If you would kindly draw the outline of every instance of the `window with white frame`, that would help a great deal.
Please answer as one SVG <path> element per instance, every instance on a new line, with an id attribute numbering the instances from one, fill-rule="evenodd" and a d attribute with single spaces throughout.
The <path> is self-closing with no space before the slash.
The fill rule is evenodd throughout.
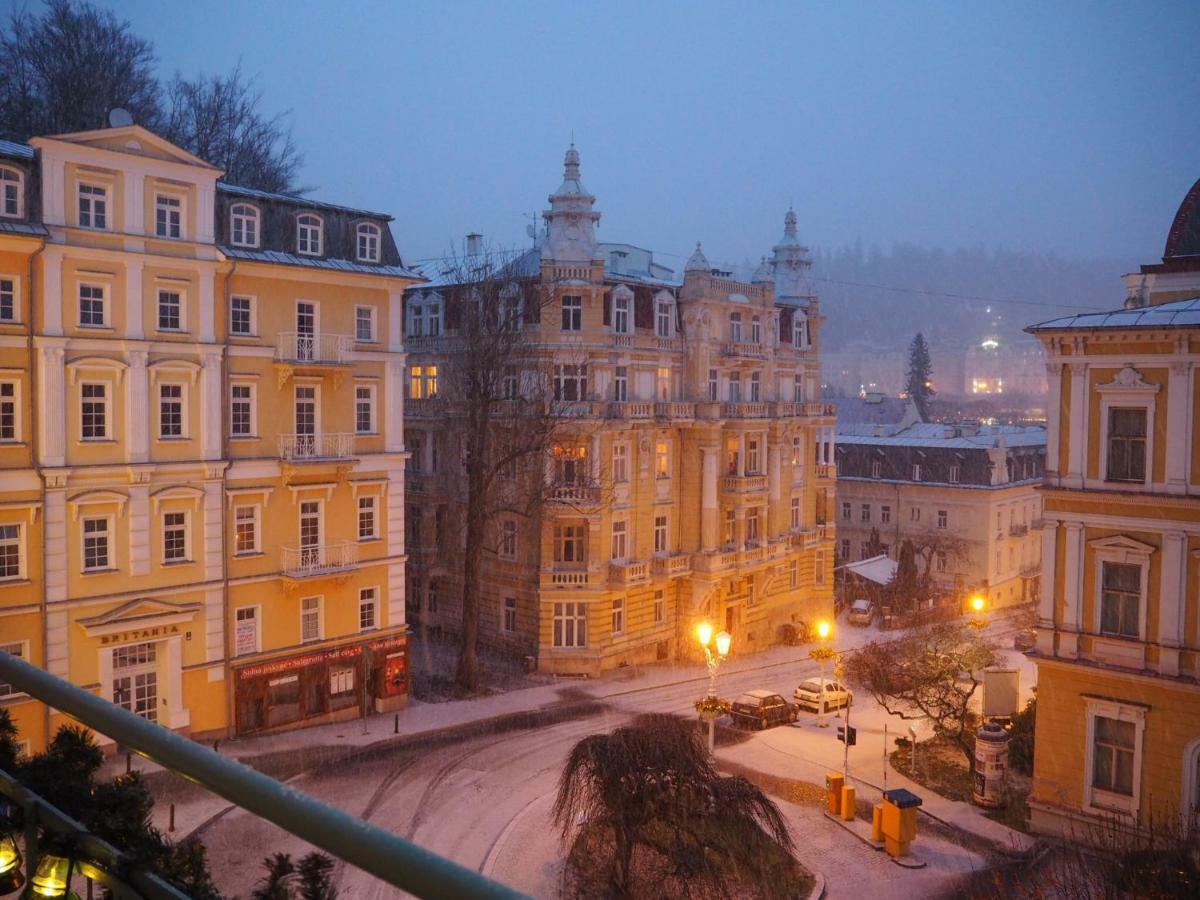
<path id="1" fill-rule="evenodd" d="M 620 635 L 624 633 L 625 629 L 625 597 L 615 597 L 612 602 L 612 631 L 613 635 Z"/>
<path id="2" fill-rule="evenodd" d="M 523 323 L 523 295 L 520 289 L 515 285 L 508 285 L 500 294 L 501 310 L 501 325 L 504 330 L 519 330 Z"/>
<path id="3" fill-rule="evenodd" d="M 670 548 L 668 518 L 667 514 L 655 515 L 654 524 L 654 552 L 657 554 L 664 554 L 669 552 Z"/>
<path id="4" fill-rule="evenodd" d="M 938 573 L 946 573 L 948 570 L 948 557 L 946 551 L 936 551 L 935 560 L 935 568 Z"/>
<path id="5" fill-rule="evenodd" d="M 948 526 L 948 510 L 937 510 L 937 528 L 942 529 L 946 529 Z"/>
<path id="6" fill-rule="evenodd" d="M 564 296 L 561 301 L 561 331 L 578 332 L 582 330 L 582 296 Z"/>
<path id="7" fill-rule="evenodd" d="M 155 194 L 155 234 L 159 237 L 177 239 L 182 236 L 182 202 L 179 197 L 167 194 Z"/>
<path id="8" fill-rule="evenodd" d="M 554 561 L 558 563 L 586 563 L 586 526 L 582 524 L 564 524 L 554 526 Z"/>
<path id="9" fill-rule="evenodd" d="M 661 338 L 669 338 L 673 336 L 674 305 L 671 300 L 664 298 L 660 298 L 656 303 L 656 335 Z"/>
<path id="10" fill-rule="evenodd" d="M 297 217 L 297 252 L 302 255 L 313 256 L 320 256 L 323 251 L 323 223 L 320 217 L 310 214 L 302 214 Z"/>
<path id="11" fill-rule="evenodd" d="M 871 477 L 876 479 L 881 478 L 882 470 L 881 460 L 872 460 L 871 465 Z"/>
<path id="12" fill-rule="evenodd" d="M 736 343 L 742 341 L 742 314 L 739 312 L 731 312 L 729 318 L 729 325 L 730 341 Z"/>
<path id="13" fill-rule="evenodd" d="M 109 517 L 88 517 L 81 520 L 83 570 L 87 572 L 105 570 L 112 568 L 109 538 L 110 522 Z"/>
<path id="14" fill-rule="evenodd" d="M 253 383 L 235 383 L 230 384 L 230 431 L 231 437 L 240 438 L 255 436 L 257 432 L 256 425 L 256 405 L 255 401 L 256 387 Z"/>
<path id="15" fill-rule="evenodd" d="M 81 393 L 81 439 L 85 441 L 93 441 L 108 440 L 110 436 L 108 426 L 108 383 L 83 382 L 80 387 Z"/>
<path id="16" fill-rule="evenodd" d="M 614 369 L 614 401 L 619 402 L 626 402 L 628 399 L 628 366 L 616 366 Z"/>
<path id="17" fill-rule="evenodd" d="M 790 528 L 798 531 L 801 527 L 802 503 L 802 498 L 797 496 L 790 497 Z"/>
<path id="18" fill-rule="evenodd" d="M 79 326 L 86 328 L 104 328 L 108 325 L 106 291 L 103 286 L 92 284 L 79 284 Z"/>
<path id="19" fill-rule="evenodd" d="M 1085 781 L 1088 790 L 1087 807 L 1096 812 L 1114 812 L 1136 815 L 1139 807 L 1141 786 L 1142 753 L 1145 707 L 1089 696 L 1086 701 L 1088 751 L 1085 756 Z"/>
<path id="20" fill-rule="evenodd" d="M 793 313 L 793 346 L 798 349 L 803 349 L 808 347 L 808 324 L 806 316 L 802 313 L 798 311 Z"/>
<path id="21" fill-rule="evenodd" d="M 88 183 L 80 183 L 77 188 L 78 220 L 78 227 L 101 230 L 108 229 L 107 208 L 108 190 L 106 186 Z"/>
<path id="22" fill-rule="evenodd" d="M 1141 633 L 1141 613 L 1142 565 L 1135 564 L 1101 561 L 1102 581 L 1100 612 L 1100 632 L 1105 635 L 1138 639 Z"/>
<path id="23" fill-rule="evenodd" d="M 365 631 L 379 627 L 377 590 L 373 587 L 359 589 L 359 631 Z"/>
<path id="24" fill-rule="evenodd" d="M 661 439 L 655 443 L 655 474 L 657 479 L 666 479 L 671 477 L 671 466 L 670 455 L 671 445 L 669 440 Z"/>
<path id="25" fill-rule="evenodd" d="M 0 277 L 0 323 L 10 324 L 17 322 L 16 279 L 9 277 Z"/>
<path id="26" fill-rule="evenodd" d="M 852 504 L 848 501 L 843 501 L 841 504 L 841 517 L 843 521 L 850 521 L 852 517 Z"/>
<path id="27" fill-rule="evenodd" d="M 814 557 L 814 583 L 818 586 L 823 586 L 826 580 L 826 576 L 825 572 L 826 568 L 824 551 L 817 551 Z"/>
<path id="28" fill-rule="evenodd" d="M 20 411 L 18 396 L 18 385 L 16 381 L 6 380 L 0 382 L 0 442 L 16 442 L 21 440 Z"/>
<path id="29" fill-rule="evenodd" d="M 188 561 L 188 543 L 187 512 L 164 512 L 162 523 L 163 531 L 163 560 L 165 564 Z"/>
<path id="30" fill-rule="evenodd" d="M 796 372 L 793 377 L 793 400 L 798 403 L 804 401 L 804 377 L 802 372 Z"/>
<path id="31" fill-rule="evenodd" d="M 517 545 L 518 537 L 516 520 L 506 519 L 501 524 L 501 530 L 499 546 L 499 557 L 509 560 L 515 560 L 517 555 Z"/>
<path id="32" fill-rule="evenodd" d="M 554 604 L 553 630 L 553 646 L 564 648 L 582 648 L 587 646 L 587 605 L 581 602 L 563 602 Z"/>
<path id="33" fill-rule="evenodd" d="M 761 518 L 759 507 L 752 507 L 747 510 L 745 519 L 746 531 L 746 540 L 749 542 L 756 542 L 760 539 L 761 530 L 760 526 Z"/>
<path id="34" fill-rule="evenodd" d="M 749 385 L 749 402 L 760 402 L 761 398 L 761 373 L 756 371 L 751 373 Z"/>
<path id="35" fill-rule="evenodd" d="M 731 372 L 728 377 L 728 402 L 733 403 L 737 403 L 741 402 L 741 377 L 740 372 Z"/>
<path id="36" fill-rule="evenodd" d="M 503 622 L 503 630 L 508 633 L 515 633 L 517 629 L 517 601 L 515 597 L 504 597 Z"/>
<path id="37" fill-rule="evenodd" d="M 358 497 L 358 541 L 372 540 L 378 538 L 377 519 L 377 497 L 373 495 Z"/>
<path id="38" fill-rule="evenodd" d="M 235 505 L 234 512 L 235 548 L 235 555 L 248 555 L 260 552 L 259 540 L 261 507 L 257 504 Z"/>
<path id="39" fill-rule="evenodd" d="M 851 541 L 848 539 L 841 539 L 840 544 L 840 555 L 843 560 L 849 560 L 851 552 Z"/>
<path id="40" fill-rule="evenodd" d="M 623 519 L 617 519 L 612 522 L 611 551 L 611 558 L 616 561 L 624 560 L 628 554 L 628 523 Z"/>
<path id="41" fill-rule="evenodd" d="M 19 579 L 23 577 L 23 541 L 22 526 L 18 524 L 5 524 L 0 526 L 0 580 Z"/>
<path id="42" fill-rule="evenodd" d="M 871 520 L 871 513 L 872 509 L 870 504 L 866 503 L 861 504 L 860 515 L 860 521 L 864 523 L 869 523 Z"/>
<path id="43" fill-rule="evenodd" d="M 22 218 L 24 201 L 23 182 L 22 174 L 16 169 L 9 167 L 0 167 L 0 217 L 11 218 Z"/>
<path id="44" fill-rule="evenodd" d="M 708 374 L 708 398 L 710 402 L 715 402 L 719 400 L 719 373 L 717 369 L 709 369 Z"/>
<path id="45" fill-rule="evenodd" d="M 374 434 L 376 430 L 376 386 L 372 384 L 365 385 L 361 384 L 355 386 L 355 422 L 357 434 Z"/>
<path id="46" fill-rule="evenodd" d="M 880 509 L 880 524 L 889 524 L 891 521 L 891 509 L 890 505 L 882 505 Z"/>
<path id="47" fill-rule="evenodd" d="M 746 474 L 751 475 L 756 475 L 761 473 L 760 442 L 757 437 L 748 437 L 746 440 Z"/>
<path id="48" fill-rule="evenodd" d="M 360 223 L 356 229 L 356 242 L 357 258 L 359 262 L 377 263 L 380 258 L 381 232 L 377 225 L 370 223 Z"/>
<path id="49" fill-rule="evenodd" d="M 160 383 L 159 388 L 159 438 L 164 439 L 180 438 L 185 436 L 184 393 L 184 385 L 176 383 Z"/>
<path id="50" fill-rule="evenodd" d="M 301 600 L 301 641 L 305 643 L 320 640 L 323 632 L 323 622 L 322 597 L 308 597 Z"/>
<path id="51" fill-rule="evenodd" d="M 158 290 L 158 331 L 179 331 L 183 329 L 182 304 L 182 297 L 180 292 L 176 290 Z"/>
<path id="52" fill-rule="evenodd" d="M 629 481 L 629 445 L 625 442 L 618 442 L 613 445 L 612 470 L 612 476 L 614 483 L 624 483 Z"/>
<path id="53" fill-rule="evenodd" d="M 663 590 L 659 589 L 654 591 L 653 600 L 653 618 L 654 624 L 658 625 L 663 623 L 665 619 L 665 594 Z"/>
<path id="54" fill-rule="evenodd" d="M 407 331 L 407 335 L 411 337 L 423 336 L 425 331 L 425 306 L 415 298 L 411 298 L 408 303 L 407 312 L 408 324 Z"/>
<path id="55" fill-rule="evenodd" d="M 613 292 L 612 301 L 613 306 L 612 321 L 613 332 L 619 334 L 630 334 L 630 313 L 631 295 L 625 290 L 619 289 Z"/>
<path id="56" fill-rule="evenodd" d="M 243 656 L 253 654 L 260 651 L 259 610 L 257 606 L 235 608 L 235 656 Z"/>
<path id="57" fill-rule="evenodd" d="M 28 656 L 28 642 L 24 641 L 0 643 L 0 652 L 4 652 L 14 657 L 25 660 Z M 13 685 L 0 680 L 0 698 L 11 696 L 23 693 L 20 689 Z"/>
<path id="58" fill-rule="evenodd" d="M 376 307 L 368 305 L 360 305 L 355 307 L 355 337 L 357 342 L 364 343 L 376 342 Z"/>
<path id="59" fill-rule="evenodd" d="M 230 319 L 229 326 L 231 336 L 253 336 L 255 332 L 255 321 L 254 298 L 247 296 L 231 296 L 230 301 Z"/>
<path id="60" fill-rule="evenodd" d="M 1146 482 L 1147 458 L 1147 408 L 1109 408 L 1108 413 L 1108 427 L 1106 480 L 1142 483 Z"/>
<path id="61" fill-rule="evenodd" d="M 587 400 L 587 364 L 555 364 L 554 387 L 555 401 L 574 402 Z"/>
<path id="62" fill-rule="evenodd" d="M 956 464 L 949 467 L 949 482 L 953 484 L 959 483 L 961 474 L 961 467 Z"/>
<path id="63" fill-rule="evenodd" d="M 754 343 L 761 343 L 761 320 L 759 315 L 753 315 L 751 319 L 751 325 L 750 340 Z"/>
<path id="64" fill-rule="evenodd" d="M 915 506 L 910 508 L 910 521 L 917 522 L 921 521 L 921 509 Z"/>
<path id="65" fill-rule="evenodd" d="M 259 243 L 259 225 L 260 217 L 258 208 L 250 204 L 241 203 L 230 206 L 230 240 L 233 245 L 245 247 L 257 247 Z"/>
<path id="66" fill-rule="evenodd" d="M 912 468 L 912 479 L 915 483 L 921 481 L 922 477 L 922 465 L 913 463 Z"/>

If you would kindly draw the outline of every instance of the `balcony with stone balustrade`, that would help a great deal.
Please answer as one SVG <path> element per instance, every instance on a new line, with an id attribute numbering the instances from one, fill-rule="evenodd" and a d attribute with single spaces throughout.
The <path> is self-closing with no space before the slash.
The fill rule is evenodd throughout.
<path id="1" fill-rule="evenodd" d="M 636 560 L 612 560 L 610 564 L 610 572 L 609 576 L 610 584 L 614 587 L 620 589 L 645 583 L 649 581 L 651 568 L 649 562 Z"/>

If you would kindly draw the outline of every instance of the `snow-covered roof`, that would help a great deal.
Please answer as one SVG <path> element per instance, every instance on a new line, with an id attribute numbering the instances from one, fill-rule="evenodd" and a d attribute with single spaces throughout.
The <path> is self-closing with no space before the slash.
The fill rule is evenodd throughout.
<path id="1" fill-rule="evenodd" d="M 470 280 L 470 275 L 465 273 L 478 272 L 490 278 L 517 278 L 532 277 L 540 272 L 540 248 L 527 248 L 512 250 L 490 250 L 484 253 L 424 260 L 416 268 L 427 281 L 413 289 L 425 289 L 460 284 Z"/>
<path id="2" fill-rule="evenodd" d="M 300 266 L 310 268 L 415 279 L 421 277 L 420 273 L 401 266 L 377 265 L 367 265 L 336 258 L 316 258 L 300 256 L 282 251 L 268 250 L 259 250 L 223 245 L 219 248 L 229 258 L 278 264 Z"/>
<path id="3" fill-rule="evenodd" d="M 898 567 L 898 562 L 883 554 L 864 560 L 846 564 L 838 568 L 882 585 L 888 585 L 894 577 Z"/>
<path id="4" fill-rule="evenodd" d="M 1065 330 L 1133 328 L 1167 328 L 1200 326 L 1200 297 L 1129 309 L 1124 308 L 1104 313 L 1083 313 L 1051 320 L 1030 326 L 1025 330 L 1031 333 L 1054 330 Z"/>
<path id="5" fill-rule="evenodd" d="M 43 225 L 36 223 L 29 223 L 0 220 L 0 232 L 7 233 L 25 234 L 39 236 L 46 236 L 50 233 Z"/>
<path id="6" fill-rule="evenodd" d="M 892 434 L 877 435 L 873 432 L 876 426 L 868 424 L 837 425 L 837 442 L 844 445 L 901 446 L 936 447 L 954 449 L 993 449 L 1001 446 L 1014 447 L 1045 446 L 1046 430 L 1041 426 L 996 425 L 992 426 L 959 426 L 937 423 L 916 423 Z M 979 432 L 971 433 L 977 427 Z"/>
<path id="7" fill-rule="evenodd" d="M 334 204 L 292 194 L 269 192 L 251 188 L 219 182 L 218 190 L 224 193 L 275 201 L 311 208 L 342 212 L 354 215 L 367 216 L 392 222 L 393 217 L 387 214 Z"/>

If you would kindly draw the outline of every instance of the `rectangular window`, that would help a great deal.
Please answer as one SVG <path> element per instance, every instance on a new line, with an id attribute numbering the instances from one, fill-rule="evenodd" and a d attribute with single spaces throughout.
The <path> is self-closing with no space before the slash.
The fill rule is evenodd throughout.
<path id="1" fill-rule="evenodd" d="M 241 555 L 259 553 L 259 529 L 260 509 L 259 505 L 240 505 L 235 507 L 234 519 L 235 523 L 235 555 Z"/>
<path id="2" fill-rule="evenodd" d="M 510 400 L 517 399 L 518 395 L 518 377 L 514 366 L 506 366 L 504 371 L 502 383 L 502 395 L 504 399 Z"/>
<path id="3" fill-rule="evenodd" d="M 151 721 L 156 721 L 158 710 L 157 671 L 156 663 L 157 645 L 151 642 L 115 647 L 112 653 L 113 678 L 112 683 L 112 700 L 117 705 Z"/>
<path id="4" fill-rule="evenodd" d="M 0 580 L 21 578 L 23 569 L 22 564 L 22 552 L 21 525 L 17 524 L 0 525 Z"/>
<path id="5" fill-rule="evenodd" d="M 719 398 L 719 374 L 717 369 L 709 369 L 708 376 L 708 398 L 710 402 L 716 402 Z"/>
<path id="6" fill-rule="evenodd" d="M 308 642 L 320 640 L 322 636 L 322 603 L 320 597 L 309 597 L 301 599 L 301 642 Z"/>
<path id="7" fill-rule="evenodd" d="M 852 504 L 848 501 L 843 501 L 841 504 L 841 517 L 843 521 L 850 521 L 852 518 Z"/>
<path id="8" fill-rule="evenodd" d="M 1136 723 L 1097 715 L 1093 721 L 1093 760 L 1092 787 L 1112 793 L 1132 797 L 1134 790 L 1134 770 Z"/>
<path id="9" fill-rule="evenodd" d="M 582 296 L 563 296 L 561 303 L 561 328 L 563 331 L 580 332 L 582 325 Z"/>
<path id="10" fill-rule="evenodd" d="M 27 657 L 26 642 L 17 642 L 0 644 L 0 652 L 4 652 L 19 659 Z M 0 698 L 22 693 L 22 691 L 15 686 L 6 682 L 0 681 Z"/>
<path id="11" fill-rule="evenodd" d="M 742 315 L 738 312 L 730 313 L 730 341 L 736 343 L 742 341 Z"/>
<path id="12" fill-rule="evenodd" d="M 753 372 L 750 377 L 749 390 L 749 402 L 760 403 L 761 395 L 761 373 L 757 372 Z"/>
<path id="13" fill-rule="evenodd" d="M 254 332 L 253 298 L 245 296 L 233 296 L 230 300 L 230 334 L 236 336 L 252 336 Z"/>
<path id="14" fill-rule="evenodd" d="M 81 438 L 86 441 L 91 440 L 107 440 L 109 436 L 107 426 L 107 385 L 103 383 L 82 383 L 81 388 Z"/>
<path id="15" fill-rule="evenodd" d="M 235 383 L 230 385 L 230 432 L 232 437 L 248 437 L 256 435 L 255 408 L 254 398 L 255 386 L 251 384 L 241 384 Z"/>
<path id="16" fill-rule="evenodd" d="M 798 403 L 804 401 L 804 378 L 803 373 L 798 372 L 793 375 L 793 400 Z"/>
<path id="17" fill-rule="evenodd" d="M 653 597 L 653 609 L 654 623 L 658 625 L 663 623 L 665 619 L 665 599 L 663 590 L 655 590 Z"/>
<path id="18" fill-rule="evenodd" d="M 843 561 L 847 561 L 850 559 L 851 547 L 851 541 L 848 539 L 842 539 L 840 542 L 840 554 Z"/>
<path id="19" fill-rule="evenodd" d="M 355 306 L 355 332 L 356 342 L 375 342 L 375 306 Z"/>
<path id="20" fill-rule="evenodd" d="M 78 187 L 78 221 L 79 227 L 103 230 L 107 229 L 107 188 L 100 185 L 81 183 Z"/>
<path id="21" fill-rule="evenodd" d="M 922 468 L 920 464 L 912 464 L 912 479 L 915 483 L 921 481 L 922 475 Z"/>
<path id="22" fill-rule="evenodd" d="M 181 237 L 181 211 L 182 205 L 180 199 L 172 196 L 158 194 L 155 198 L 155 236 L 177 239 Z"/>
<path id="23" fill-rule="evenodd" d="M 891 510 L 890 505 L 882 505 L 880 511 L 880 524 L 889 524 L 891 520 Z"/>
<path id="24" fill-rule="evenodd" d="M 814 581 L 817 586 L 823 586 L 826 580 L 825 569 L 825 551 L 817 551 L 814 557 Z"/>
<path id="25" fill-rule="evenodd" d="M 798 561 L 794 560 L 789 564 L 789 589 L 797 589 L 799 585 L 799 566 Z"/>
<path id="26" fill-rule="evenodd" d="M 513 597 L 507 597 L 504 599 L 503 622 L 503 630 L 508 633 L 515 633 L 517 629 L 517 600 Z"/>
<path id="27" fill-rule="evenodd" d="M 921 518 L 921 509 L 918 507 L 910 507 L 910 521 L 919 522 Z"/>
<path id="28" fill-rule="evenodd" d="M 665 515 L 657 515 L 654 521 L 654 553 L 667 553 L 669 550 L 669 540 L 668 517 Z"/>
<path id="29" fill-rule="evenodd" d="M 871 464 L 871 477 L 877 479 L 881 477 L 882 466 L 880 460 L 874 460 Z"/>
<path id="30" fill-rule="evenodd" d="M 740 379 L 741 377 L 739 372 L 731 372 L 728 377 L 728 398 L 730 403 L 737 403 L 741 402 L 741 386 Z"/>
<path id="31" fill-rule="evenodd" d="M 760 531 L 760 513 L 757 507 L 748 508 L 745 520 L 746 526 L 746 538 L 748 542 L 755 542 L 759 539 Z"/>
<path id="32" fill-rule="evenodd" d="M 1139 620 L 1142 570 L 1140 565 L 1109 562 L 1102 562 L 1102 587 L 1100 629 L 1102 634 L 1136 639 L 1140 637 L 1140 625 Z"/>
<path id="33" fill-rule="evenodd" d="M 359 630 L 364 631 L 378 627 L 376 588 L 362 588 L 359 593 Z"/>
<path id="34" fill-rule="evenodd" d="M 158 331 L 177 331 L 182 330 L 182 306 L 181 295 L 178 291 L 168 290 L 159 290 L 158 295 Z"/>
<path id="35" fill-rule="evenodd" d="M 96 518 L 86 518 L 82 520 L 83 548 L 83 571 L 105 570 L 111 568 L 110 559 L 109 536 L 109 521 L 105 516 Z"/>
<path id="36" fill-rule="evenodd" d="M 0 278 L 0 322 L 12 323 L 17 321 L 16 312 L 17 314 L 16 301 L 15 280 L 10 278 Z"/>
<path id="37" fill-rule="evenodd" d="M 792 437 L 791 465 L 799 467 L 802 463 L 802 438 L 798 435 Z"/>
<path id="38" fill-rule="evenodd" d="M 746 442 L 747 453 L 746 458 L 746 474 L 751 475 L 756 475 L 761 473 L 760 445 L 758 438 L 748 438 Z"/>
<path id="39" fill-rule="evenodd" d="M 671 371 L 669 367 L 657 367 L 656 376 L 656 396 L 658 401 L 663 402 L 671 401 Z"/>
<path id="40" fill-rule="evenodd" d="M 373 496 L 358 497 L 358 537 L 359 541 L 376 539 L 378 535 L 377 530 L 377 498 Z"/>
<path id="41" fill-rule="evenodd" d="M 515 559 L 517 555 L 517 524 L 514 520 L 508 519 L 502 522 L 499 550 L 499 555 L 503 558 L 511 560 Z"/>
<path id="42" fill-rule="evenodd" d="M 944 529 L 948 527 L 948 510 L 937 510 L 937 528 Z"/>
<path id="43" fill-rule="evenodd" d="M 555 562 L 562 563 L 581 563 L 586 562 L 585 547 L 586 525 L 555 525 Z"/>
<path id="44" fill-rule="evenodd" d="M 790 527 L 794 530 L 799 530 L 801 526 L 801 508 L 802 497 L 792 497 L 790 501 Z"/>
<path id="45" fill-rule="evenodd" d="M 372 434 L 376 432 L 375 419 L 375 385 L 356 385 L 355 390 L 355 411 L 356 433 L 361 434 Z"/>
<path id="46" fill-rule="evenodd" d="M 258 607 L 240 607 L 235 610 L 235 656 L 241 656 L 252 654 L 259 651 Z"/>
<path id="47" fill-rule="evenodd" d="M 864 523 L 869 523 L 871 520 L 871 504 L 861 504 L 860 515 L 860 521 Z"/>
<path id="48" fill-rule="evenodd" d="M 722 537 L 724 546 L 728 548 L 734 545 L 736 538 L 736 512 L 732 509 L 726 509 L 724 515 Z"/>
<path id="49" fill-rule="evenodd" d="M 159 402 L 160 438 L 166 439 L 184 437 L 183 384 L 159 384 Z"/>
<path id="50" fill-rule="evenodd" d="M 107 324 L 105 288 L 98 285 L 80 284 L 79 289 L 79 326 L 87 328 L 105 328 Z"/>
<path id="51" fill-rule="evenodd" d="M 586 604 L 578 602 L 554 603 L 553 634 L 553 647 L 580 648 L 587 646 Z"/>
<path id="52" fill-rule="evenodd" d="M 628 399 L 628 366 L 617 366 L 614 370 L 614 401 L 619 402 L 626 402 Z"/>
<path id="53" fill-rule="evenodd" d="M 575 402 L 587 400 L 587 364 L 564 364 L 555 366 L 554 392 L 556 401 Z"/>
<path id="54" fill-rule="evenodd" d="M 751 331 L 750 338 L 753 343 L 761 343 L 761 321 L 759 316 L 753 316 L 751 320 Z"/>
<path id="55" fill-rule="evenodd" d="M 625 629 L 625 601 L 623 597 L 613 598 L 612 605 L 612 631 L 613 635 L 620 635 L 624 633 Z"/>
<path id="56" fill-rule="evenodd" d="M 671 474 L 670 463 L 670 442 L 661 440 L 656 442 L 655 457 L 655 469 L 656 477 L 660 479 L 670 478 Z"/>
<path id="57" fill-rule="evenodd" d="M 948 569 L 948 559 L 945 551 L 936 551 L 935 567 L 938 573 L 945 573 Z"/>
<path id="58" fill-rule="evenodd" d="M 14 442 L 20 440 L 19 421 L 18 417 L 17 384 L 13 381 L 1 381 L 0 386 L 0 442 Z"/>
<path id="59" fill-rule="evenodd" d="M 630 330 L 629 325 L 629 309 L 630 299 L 627 294 L 619 294 L 613 297 L 613 327 L 614 333 L 621 334 L 628 334 Z"/>
<path id="60" fill-rule="evenodd" d="M 618 561 L 623 560 L 627 557 L 628 549 L 628 528 L 626 520 L 615 520 L 612 524 L 611 558 Z"/>
<path id="61" fill-rule="evenodd" d="M 621 442 L 613 445 L 612 475 L 614 483 L 624 483 L 629 481 L 629 444 Z"/>
<path id="62" fill-rule="evenodd" d="M 668 338 L 672 336 L 672 317 L 673 305 L 670 301 L 661 300 L 656 303 L 656 336 L 662 338 Z"/>
<path id="63" fill-rule="evenodd" d="M 949 482 L 953 484 L 959 483 L 961 470 L 960 465 L 951 465 L 949 468 Z"/>
<path id="64" fill-rule="evenodd" d="M 1107 480 L 1143 483 L 1146 479 L 1147 409 L 1110 409 L 1109 413 L 1108 436 Z"/>
<path id="65" fill-rule="evenodd" d="M 186 512 L 170 512 L 163 515 L 163 557 L 164 563 L 186 561 L 188 557 L 187 548 L 187 541 Z"/>

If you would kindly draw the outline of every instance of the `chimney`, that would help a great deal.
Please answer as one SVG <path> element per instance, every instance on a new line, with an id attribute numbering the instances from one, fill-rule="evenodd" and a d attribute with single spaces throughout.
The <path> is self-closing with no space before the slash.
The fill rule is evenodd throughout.
<path id="1" fill-rule="evenodd" d="M 466 238 L 466 253 L 471 256 L 483 254 L 483 236 L 478 233 L 469 233 Z"/>

